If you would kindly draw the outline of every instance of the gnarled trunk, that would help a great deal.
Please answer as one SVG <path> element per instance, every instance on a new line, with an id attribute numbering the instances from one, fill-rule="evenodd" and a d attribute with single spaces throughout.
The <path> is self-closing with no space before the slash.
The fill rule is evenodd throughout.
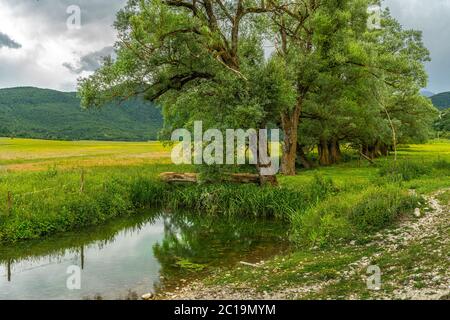
<path id="1" fill-rule="evenodd" d="M 258 172 L 260 185 L 265 185 L 278 186 L 278 182 L 276 174 L 277 174 L 272 166 L 272 160 L 269 154 L 269 145 L 268 138 L 266 134 L 259 134 L 258 143 L 259 141 L 258 150 L 256 151 L 258 160 L 256 165 Z"/>
<path id="2" fill-rule="evenodd" d="M 339 143 L 337 139 L 325 140 L 327 139 L 321 139 L 318 145 L 319 160 L 319 164 L 323 166 L 326 166 L 331 165 L 337 163 L 341 160 L 342 155 L 341 154 L 340 147 Z"/>
<path id="3" fill-rule="evenodd" d="M 389 146 L 384 143 L 378 140 L 373 143 L 374 144 L 364 145 L 362 147 L 362 152 L 366 157 L 371 159 L 372 160 L 379 157 L 384 156 L 388 156 L 389 154 Z"/>
<path id="4" fill-rule="evenodd" d="M 297 147 L 297 154 L 298 160 L 302 166 L 306 169 L 311 169 L 313 166 L 312 162 L 308 159 L 305 153 L 302 145 L 298 144 Z"/>
<path id="5" fill-rule="evenodd" d="M 292 113 L 293 114 L 285 113 L 281 115 L 281 122 L 284 135 L 283 153 L 282 156 L 281 170 L 284 175 L 292 176 L 296 175 L 297 143 L 298 145 L 298 128 L 300 119 L 301 107 L 301 102 L 298 102 L 296 107 Z"/>
<path id="6" fill-rule="evenodd" d="M 339 141 L 336 139 L 332 139 L 329 143 L 328 145 L 330 158 L 331 163 L 333 164 L 337 163 L 341 160 L 342 156 L 340 148 Z"/>
<path id="7" fill-rule="evenodd" d="M 330 156 L 329 151 L 328 144 L 326 140 L 325 139 L 321 139 L 318 145 L 319 163 L 322 166 L 326 166 L 331 164 Z"/>

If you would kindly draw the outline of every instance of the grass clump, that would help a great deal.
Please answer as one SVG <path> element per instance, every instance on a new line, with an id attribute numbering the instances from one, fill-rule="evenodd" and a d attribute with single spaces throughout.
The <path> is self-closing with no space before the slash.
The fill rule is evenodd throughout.
<path id="1" fill-rule="evenodd" d="M 352 225 L 362 232 L 374 232 L 390 225 L 399 215 L 415 208 L 419 200 L 415 196 L 411 195 L 395 186 L 388 185 L 384 187 L 372 188 L 363 193 L 360 200 L 353 206 L 348 214 L 348 218 Z"/>
<path id="2" fill-rule="evenodd" d="M 312 181 L 301 188 L 284 188 L 262 187 L 255 185 L 218 184 L 198 185 L 173 185 L 157 183 L 148 180 L 140 179 L 135 180 L 131 188 L 133 201 L 138 206 L 159 206 L 174 210 L 189 210 L 204 214 L 236 216 L 242 215 L 260 217 L 271 217 L 287 219 L 290 213 L 301 208 L 306 208 L 320 200 L 337 191 L 331 180 L 316 176 Z"/>
<path id="3" fill-rule="evenodd" d="M 438 159 L 433 163 L 433 167 L 439 170 L 444 170 L 448 173 L 450 173 L 450 161 L 448 161 L 444 159 Z"/>
<path id="4" fill-rule="evenodd" d="M 9 213 L 0 211 L 0 242 L 15 242 L 25 240 L 36 239 L 57 233 L 101 224 L 116 217 L 132 213 L 134 206 L 129 196 L 126 186 L 118 181 L 111 180 L 104 183 L 101 188 L 96 188 L 85 193 L 76 192 L 54 193 L 50 195 L 48 193 L 36 194 L 23 197 L 17 195 L 14 199 L 14 205 Z"/>
<path id="5" fill-rule="evenodd" d="M 369 233 L 377 231 L 390 225 L 395 221 L 398 216 L 405 212 L 412 210 L 417 203 L 417 199 L 394 185 L 386 185 L 381 187 L 370 187 L 358 194 L 349 193 L 341 194 L 337 197 L 332 197 L 305 211 L 296 211 L 291 217 L 292 228 L 291 235 L 292 240 L 298 244 L 305 245 L 305 244 L 324 245 L 335 243 L 344 240 L 356 240 L 362 238 Z"/>
<path id="6" fill-rule="evenodd" d="M 431 172 L 431 167 L 422 163 L 415 161 L 405 160 L 401 160 L 403 161 L 385 163 L 380 167 L 378 172 L 380 177 L 384 177 L 393 182 L 398 181 L 410 181 L 414 179 L 418 178 Z"/>

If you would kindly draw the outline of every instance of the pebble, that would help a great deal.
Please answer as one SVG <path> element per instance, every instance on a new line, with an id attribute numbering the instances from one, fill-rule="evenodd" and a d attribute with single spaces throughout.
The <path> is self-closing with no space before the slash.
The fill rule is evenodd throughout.
<path id="1" fill-rule="evenodd" d="M 151 293 L 146 293 L 148 294 L 145 294 L 141 296 L 142 300 L 150 300 L 155 296 Z"/>
<path id="2" fill-rule="evenodd" d="M 421 212 L 419 208 L 416 208 L 414 212 L 414 214 L 416 217 L 420 217 L 421 216 Z"/>

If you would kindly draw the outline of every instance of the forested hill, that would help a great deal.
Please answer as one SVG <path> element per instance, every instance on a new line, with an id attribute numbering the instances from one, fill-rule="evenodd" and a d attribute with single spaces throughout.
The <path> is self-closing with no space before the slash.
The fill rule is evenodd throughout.
<path id="1" fill-rule="evenodd" d="M 437 108 L 441 110 L 445 109 L 450 108 L 450 92 L 444 92 L 435 95 L 431 97 L 431 99 L 433 103 Z"/>
<path id="2" fill-rule="evenodd" d="M 162 116 L 160 110 L 150 103 L 137 98 L 119 104 L 109 105 L 101 109 L 91 110 L 83 110 L 80 106 L 80 102 L 75 93 L 69 93 L 30 87 L 20 87 L 22 88 L 0 89 L 0 136 L 8 136 L 30 138 L 69 140 L 116 140 L 127 141 L 156 140 L 158 132 L 162 126 Z"/>

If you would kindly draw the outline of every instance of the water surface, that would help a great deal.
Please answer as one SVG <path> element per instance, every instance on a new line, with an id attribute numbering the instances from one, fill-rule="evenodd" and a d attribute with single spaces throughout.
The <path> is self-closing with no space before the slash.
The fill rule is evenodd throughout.
<path id="1" fill-rule="evenodd" d="M 192 279 L 204 275 L 215 266 L 232 266 L 241 261 L 254 262 L 266 258 L 286 249 L 285 234 L 286 227 L 276 221 L 236 218 L 203 217 L 184 213 L 152 213 L 148 212 L 116 220 L 103 226 L 75 232 L 68 233 L 43 240 L 27 242 L 16 245 L 0 246 L 0 299 L 94 299 L 100 297 L 104 299 L 120 299 L 135 298 L 145 293 L 171 289 Z M 68 269 L 71 265 L 81 267 L 81 290 L 71 290 L 67 289 Z"/>

